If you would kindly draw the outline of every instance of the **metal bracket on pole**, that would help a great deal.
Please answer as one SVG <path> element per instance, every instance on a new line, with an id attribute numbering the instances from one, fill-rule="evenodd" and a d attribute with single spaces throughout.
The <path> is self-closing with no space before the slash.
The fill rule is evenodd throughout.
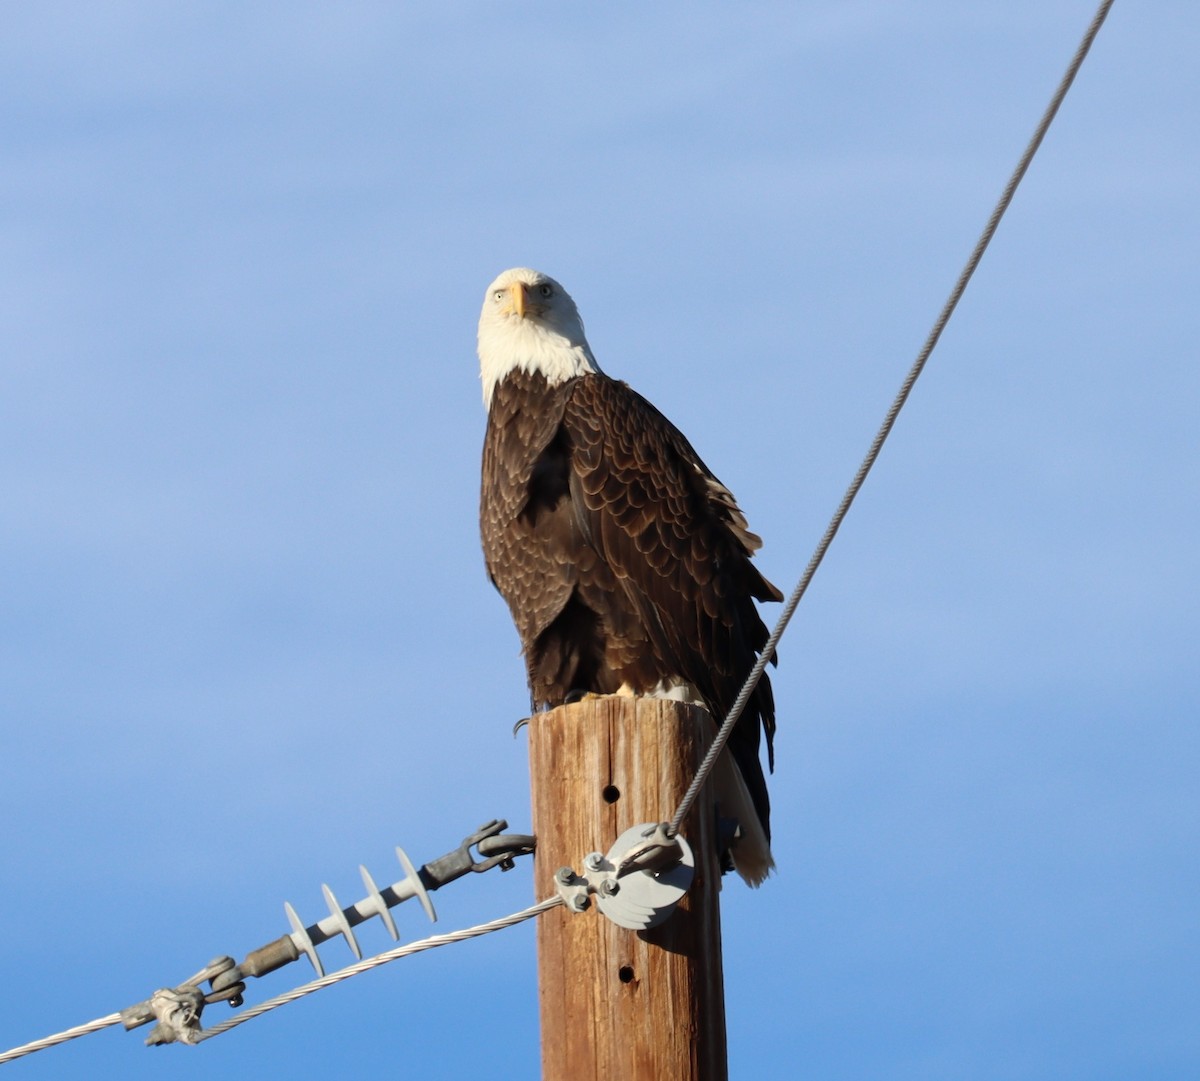
<path id="1" fill-rule="evenodd" d="M 577 875 L 570 867 L 565 866 L 556 871 L 555 882 L 556 890 L 566 903 L 567 908 L 574 913 L 579 913 L 584 911 L 591 905 L 589 896 L 590 886 L 589 880 L 584 876 Z"/>
<path id="2" fill-rule="evenodd" d="M 585 872 L 579 875 L 568 867 L 561 868 L 556 874 L 556 888 L 571 911 L 578 913 L 589 907 L 590 895 L 594 894 L 599 911 L 617 925 L 633 930 L 645 930 L 659 925 L 667 919 L 690 887 L 695 874 L 695 861 L 691 848 L 681 836 L 669 837 L 662 823 L 650 823 L 636 826 L 624 832 L 606 854 L 591 852 L 583 860 Z"/>

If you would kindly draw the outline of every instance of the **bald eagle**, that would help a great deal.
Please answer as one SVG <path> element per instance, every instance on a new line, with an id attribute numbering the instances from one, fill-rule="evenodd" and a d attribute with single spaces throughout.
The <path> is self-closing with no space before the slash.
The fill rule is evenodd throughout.
<path id="1" fill-rule="evenodd" d="M 533 709 L 557 706 L 575 692 L 667 697 L 703 705 L 718 722 L 727 714 L 768 636 L 753 599 L 779 601 L 783 595 L 754 568 L 750 557 L 760 546 L 729 490 L 715 477 L 679 430 L 627 384 L 602 374 L 587 342 L 576 304 L 559 283 L 538 271 L 518 267 L 504 272 L 488 287 L 479 321 L 478 346 L 487 423 L 482 462 L 481 535 L 488 574 L 510 608 L 522 645 Z M 758 748 L 763 731 L 773 769 L 774 704 L 770 683 L 764 675 L 735 728 L 714 777 L 721 814 L 738 819 L 739 833 L 729 853 L 737 870 L 752 886 L 761 883 L 773 866 L 769 845 L 769 800 Z"/>

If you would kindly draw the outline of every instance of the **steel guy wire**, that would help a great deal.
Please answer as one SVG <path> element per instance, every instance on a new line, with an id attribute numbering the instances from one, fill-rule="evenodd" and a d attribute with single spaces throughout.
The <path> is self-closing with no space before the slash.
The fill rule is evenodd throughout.
<path id="1" fill-rule="evenodd" d="M 375 956 L 355 963 L 249 1008 L 229 1019 L 199 1033 L 197 1043 L 224 1033 L 243 1023 L 308 995 L 399 958 L 445 945 L 467 940 L 510 927 L 535 917 L 565 903 L 563 896 L 556 895 L 509 916 L 449 933 L 432 936 L 397 947 Z"/>
<path id="2" fill-rule="evenodd" d="M 669 837 L 675 836 L 748 702 L 796 609 L 880 452 L 899 414 L 966 288 L 1044 137 L 1054 119 L 1114 1 L 1102 0 L 1044 113 L 916 359 L 911 367 L 856 473 L 762 650 L 696 773 L 666 831 Z"/>
<path id="3" fill-rule="evenodd" d="M 505 917 L 449 933 L 432 936 L 412 942 L 351 965 L 254 1006 L 212 1028 L 199 1031 L 192 1042 L 198 1043 L 225 1032 L 247 1021 L 334 984 L 402 957 L 450 944 L 478 937 L 519 924 L 565 903 L 563 896 L 555 895 L 539 903 Z M 8 1062 L 68 1041 L 122 1023 L 122 1014 L 117 1012 L 45 1038 L 22 1045 L 0 1054 L 0 1064 Z"/>
<path id="4" fill-rule="evenodd" d="M 2 1064 L 71 1040 L 122 1023 L 121 1013 L 117 1012 L 39 1040 L 30 1042 L 0 1054 L 0 1064 Z"/>

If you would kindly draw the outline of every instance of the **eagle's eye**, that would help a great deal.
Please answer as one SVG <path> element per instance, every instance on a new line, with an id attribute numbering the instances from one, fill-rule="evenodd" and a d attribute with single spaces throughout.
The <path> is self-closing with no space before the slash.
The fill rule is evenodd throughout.
<path id="1" fill-rule="evenodd" d="M 500 289 L 493 292 L 493 299 L 497 304 L 503 301 L 505 297 L 505 290 Z"/>
<path id="2" fill-rule="evenodd" d="M 544 283 L 539 286 L 538 291 L 543 298 L 548 298 L 552 296 L 554 291 L 552 286 L 548 283 Z"/>

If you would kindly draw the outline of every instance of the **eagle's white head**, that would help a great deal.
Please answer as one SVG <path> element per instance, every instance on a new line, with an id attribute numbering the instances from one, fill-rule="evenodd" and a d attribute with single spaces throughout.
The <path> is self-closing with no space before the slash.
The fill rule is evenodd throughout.
<path id="1" fill-rule="evenodd" d="M 478 350 L 485 408 L 489 407 L 495 388 L 504 377 L 514 370 L 541 373 L 552 386 L 584 373 L 599 371 L 586 339 L 582 322 L 574 301 L 558 282 L 544 274 L 528 268 L 513 268 L 501 273 L 487 288 L 478 328 Z"/>

